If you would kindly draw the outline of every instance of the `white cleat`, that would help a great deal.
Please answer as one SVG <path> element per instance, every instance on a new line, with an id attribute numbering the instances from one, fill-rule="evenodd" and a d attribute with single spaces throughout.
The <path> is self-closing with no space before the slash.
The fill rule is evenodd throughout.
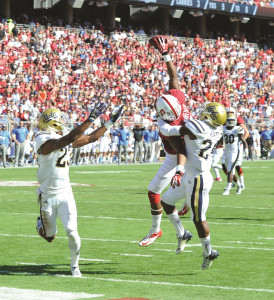
<path id="1" fill-rule="evenodd" d="M 222 195 L 229 195 L 229 193 L 230 193 L 228 189 L 225 189 L 225 190 Z"/>
<path id="2" fill-rule="evenodd" d="M 237 195 L 241 194 L 242 190 L 240 187 L 238 187 L 236 193 Z"/>
<path id="3" fill-rule="evenodd" d="M 139 242 L 139 246 L 145 247 L 151 244 L 158 238 L 162 236 L 162 230 L 160 229 L 161 230 L 157 233 L 153 232 L 150 231 L 148 235 L 147 235 Z"/>
<path id="4" fill-rule="evenodd" d="M 79 269 L 79 267 L 75 266 L 77 267 L 71 267 L 71 273 L 73 277 L 82 277 L 82 275 Z"/>

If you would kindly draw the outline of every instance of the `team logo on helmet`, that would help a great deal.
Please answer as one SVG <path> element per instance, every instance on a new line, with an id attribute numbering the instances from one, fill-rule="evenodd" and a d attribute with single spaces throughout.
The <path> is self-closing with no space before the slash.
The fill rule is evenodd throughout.
<path id="1" fill-rule="evenodd" d="M 218 118 L 218 114 L 220 113 L 218 113 L 216 105 L 210 105 L 212 106 L 208 106 L 207 109 L 209 113 L 210 113 L 213 120 L 217 120 Z"/>

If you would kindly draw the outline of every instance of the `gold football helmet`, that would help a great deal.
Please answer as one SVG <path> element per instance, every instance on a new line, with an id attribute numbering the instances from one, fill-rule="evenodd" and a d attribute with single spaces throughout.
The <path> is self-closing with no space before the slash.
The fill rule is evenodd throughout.
<path id="1" fill-rule="evenodd" d="M 198 117 L 199 117 L 199 119 L 204 121 L 206 122 L 213 127 L 217 127 L 225 124 L 225 123 L 227 119 L 227 113 L 225 107 L 221 104 L 217 102 L 208 102 L 210 103 L 206 103 L 203 108 Z"/>
<path id="2" fill-rule="evenodd" d="M 229 127 L 233 127 L 237 125 L 237 120 L 235 114 L 232 112 L 228 112 L 227 117 L 226 126 Z"/>
<path id="3" fill-rule="evenodd" d="M 65 114 L 58 109 L 52 108 L 45 110 L 40 116 L 38 123 L 38 127 L 40 130 L 51 131 L 58 133 L 62 132 L 64 130 L 64 126 L 66 122 L 66 118 Z"/>

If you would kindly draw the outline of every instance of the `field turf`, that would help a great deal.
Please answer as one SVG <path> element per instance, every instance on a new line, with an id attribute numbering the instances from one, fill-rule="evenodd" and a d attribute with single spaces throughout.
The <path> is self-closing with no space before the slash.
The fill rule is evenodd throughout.
<path id="1" fill-rule="evenodd" d="M 182 254 L 176 256 L 177 239 L 172 225 L 164 214 L 162 224 L 163 236 L 150 246 L 143 248 L 138 246 L 138 241 L 146 235 L 151 226 L 150 209 L 147 193 L 147 187 L 161 164 L 127 165 L 104 165 L 71 167 L 70 172 L 71 182 L 85 185 L 74 185 L 73 189 L 78 209 L 78 226 L 82 242 L 80 266 L 83 278 L 74 278 L 70 277 L 68 240 L 59 220 L 57 237 L 51 245 L 38 236 L 35 229 L 39 208 L 36 201 L 35 186 L 26 186 L 36 181 L 36 168 L 16 168 L 0 169 L 0 299 L 90 299 L 109 299 L 138 298 L 170 300 L 195 299 L 274 299 L 274 160 L 252 162 L 248 161 L 243 164 L 246 188 L 241 195 L 236 195 L 235 187 L 229 196 L 221 196 L 226 182 L 215 182 L 211 191 L 207 218 L 210 226 L 213 248 L 218 250 L 220 255 L 209 270 L 201 271 L 202 251 L 196 231 L 188 215 L 182 219 L 183 225 L 195 235 Z M 6 181 L 17 181 L 16 186 L 6 186 Z M 179 209 L 182 202 L 178 202 Z"/>

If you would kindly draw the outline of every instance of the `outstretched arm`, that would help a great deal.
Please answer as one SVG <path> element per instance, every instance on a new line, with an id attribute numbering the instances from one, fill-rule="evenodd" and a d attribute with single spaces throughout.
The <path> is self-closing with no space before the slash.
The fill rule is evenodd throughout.
<path id="1" fill-rule="evenodd" d="M 169 54 L 168 55 L 169 49 L 169 45 L 170 41 L 168 37 L 159 35 L 150 39 L 149 43 L 155 47 L 162 55 L 166 63 L 168 74 L 170 78 L 169 85 L 169 89 L 180 89 L 180 86 L 178 78 L 176 69 L 173 63 Z"/>
<path id="2" fill-rule="evenodd" d="M 110 117 L 110 120 L 104 124 L 105 125 L 101 127 L 92 132 L 90 135 L 83 135 L 76 140 L 76 141 L 72 143 L 72 147 L 75 148 L 77 148 L 85 145 L 91 143 L 95 142 L 97 140 L 109 129 L 118 121 L 121 114 L 122 114 L 123 108 L 124 107 L 123 104 L 120 108 L 115 110 Z"/>
<path id="3" fill-rule="evenodd" d="M 84 132 L 98 116 L 102 114 L 105 110 L 107 106 L 107 105 L 103 103 L 104 104 L 98 104 L 91 112 L 88 118 L 79 126 L 74 129 L 68 134 L 58 139 L 51 139 L 46 142 L 38 149 L 38 153 L 42 154 L 43 155 L 47 155 L 56 150 L 63 148 L 68 145 L 74 142 L 82 136 Z"/>

